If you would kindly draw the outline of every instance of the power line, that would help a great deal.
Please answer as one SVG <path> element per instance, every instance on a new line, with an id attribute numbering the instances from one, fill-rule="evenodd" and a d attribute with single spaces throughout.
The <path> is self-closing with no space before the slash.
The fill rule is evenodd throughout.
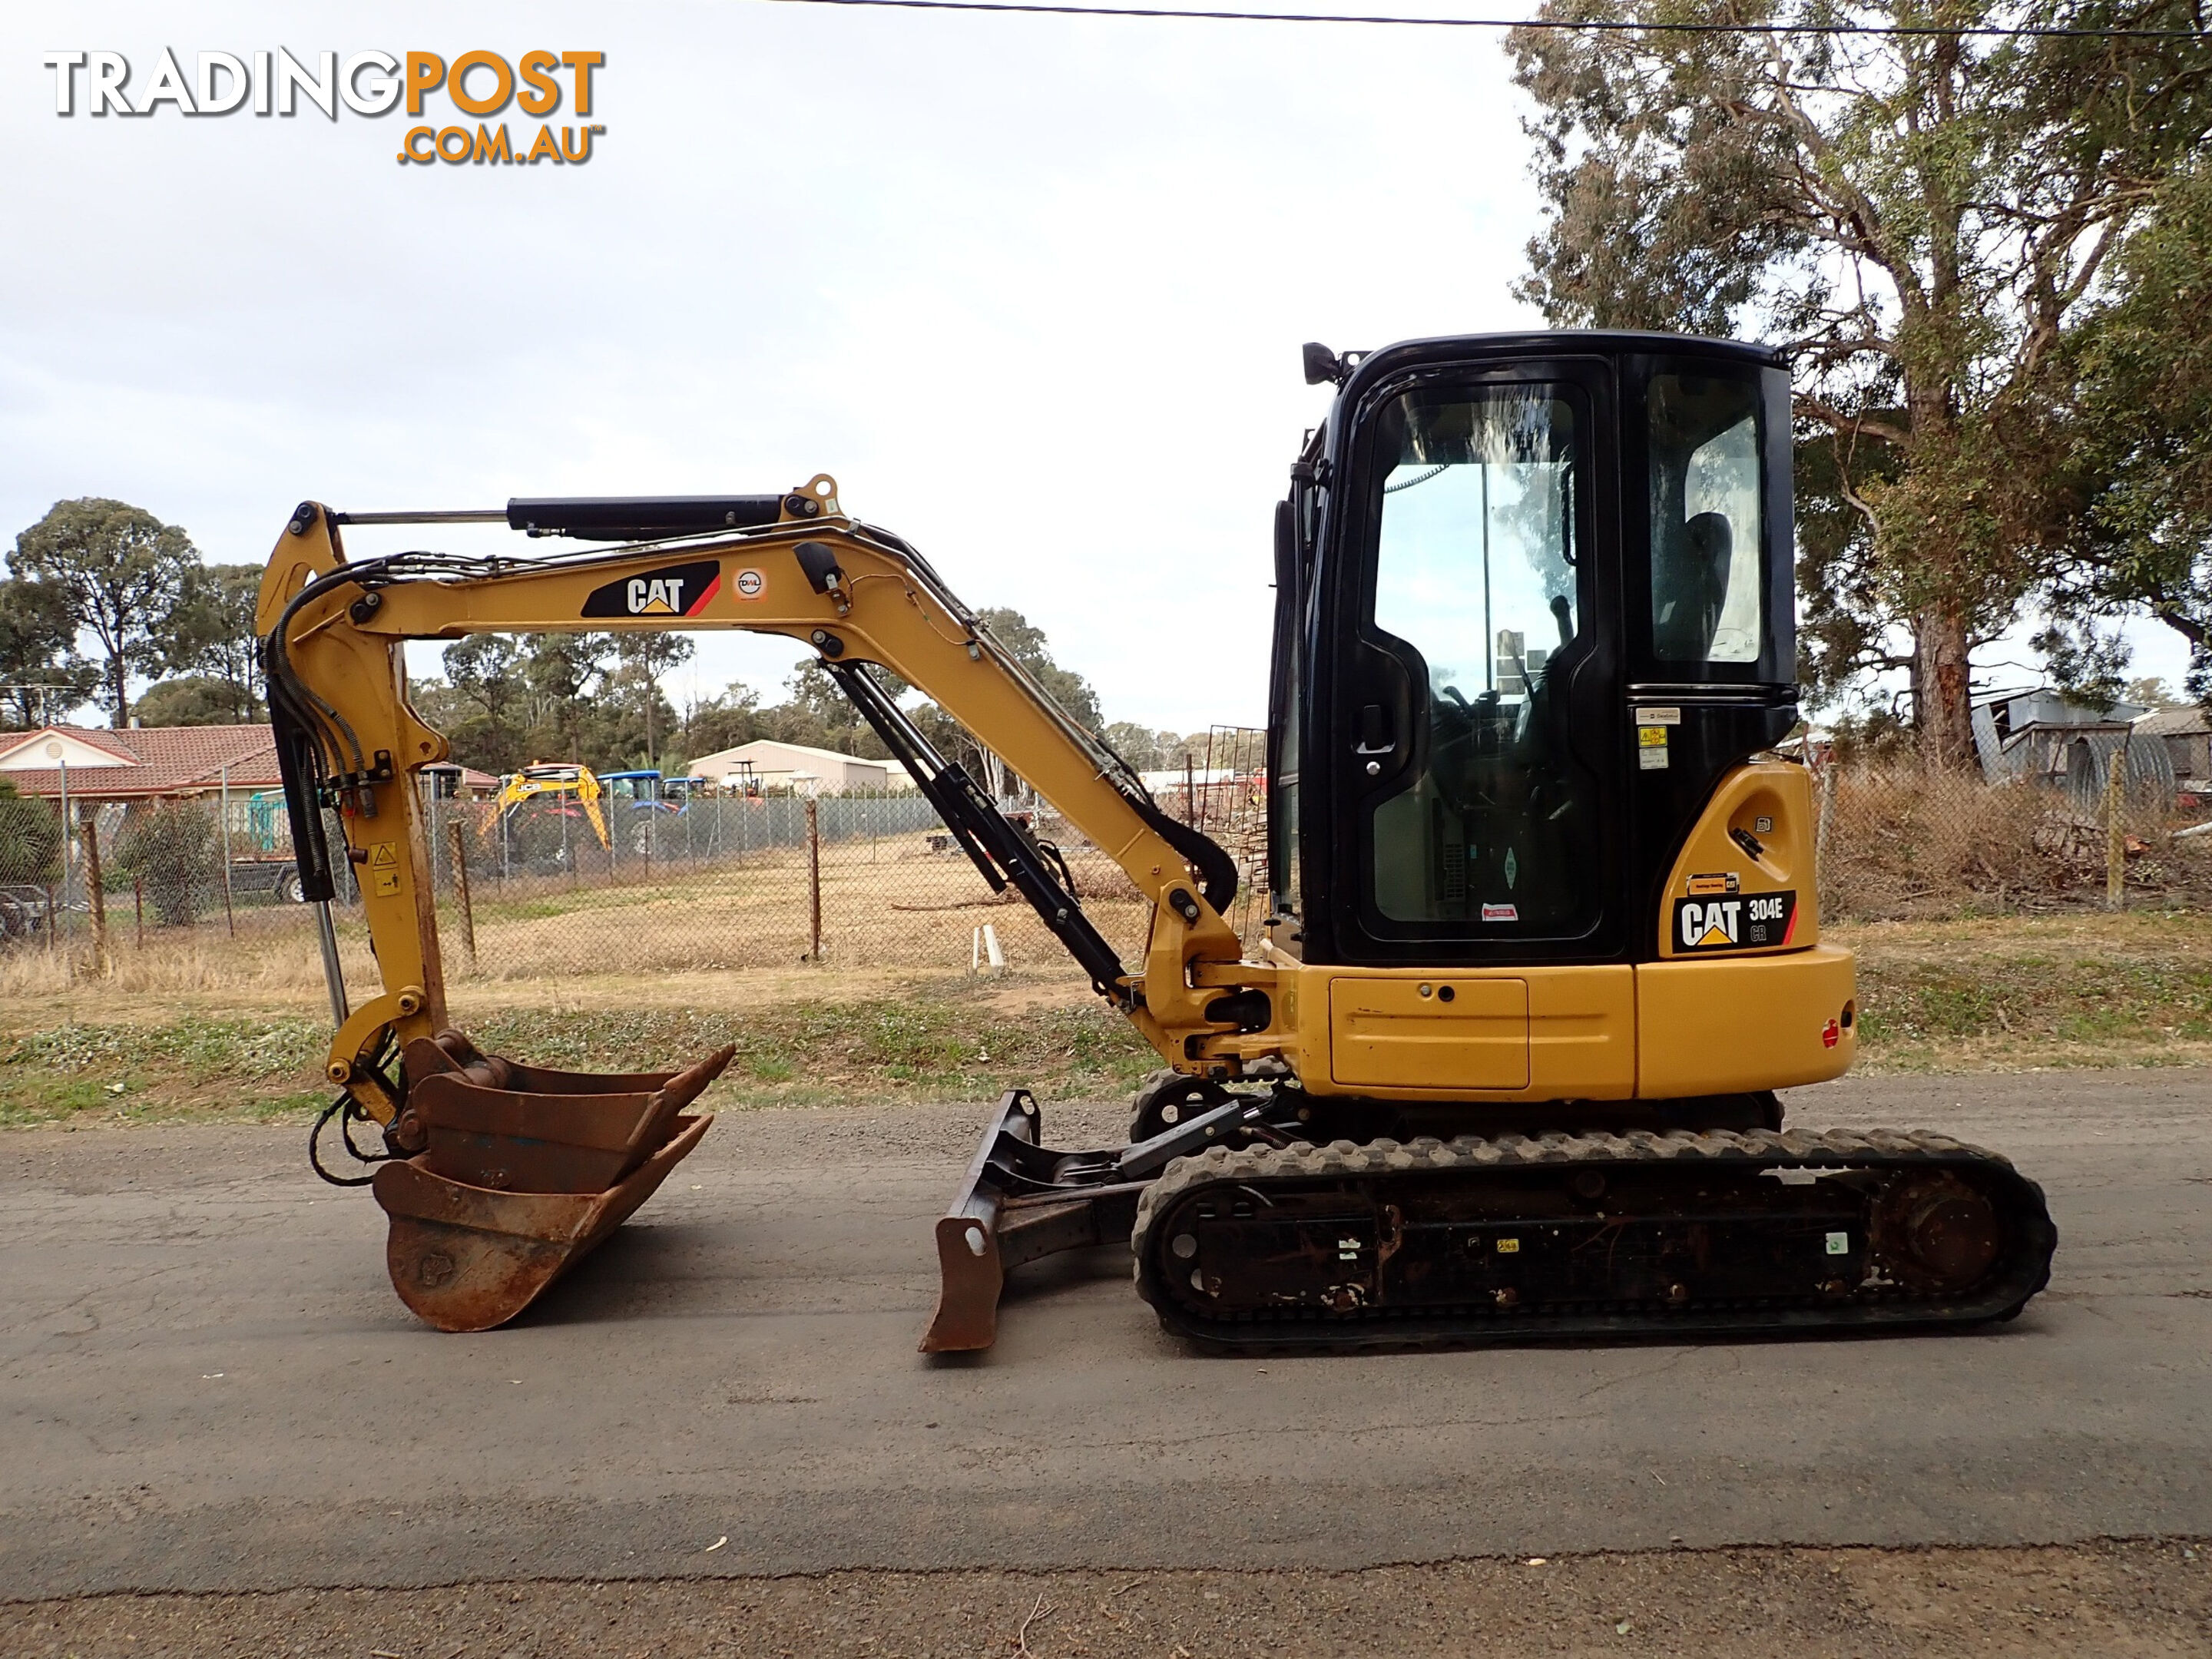
<path id="1" fill-rule="evenodd" d="M 2208 40 L 2212 35 L 2203 29 L 2105 28 L 2044 27 L 1957 27 L 1901 25 L 1670 22 L 1385 15 L 1194 9 L 1154 7 L 1043 3 L 1042 0 L 770 0 L 775 3 L 1055 15 L 1291 23 L 1340 24 L 1573 32 L 1766 35 Z"/>

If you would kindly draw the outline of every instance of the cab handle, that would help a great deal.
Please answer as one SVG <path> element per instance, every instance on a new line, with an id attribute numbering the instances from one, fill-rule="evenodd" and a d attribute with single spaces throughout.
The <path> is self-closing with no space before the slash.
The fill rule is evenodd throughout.
<path id="1" fill-rule="evenodd" d="M 1381 703 L 1368 703 L 1361 708 L 1359 715 L 1358 741 L 1355 744 L 1354 753 L 1361 757 L 1390 755 L 1398 748 L 1388 712 Z"/>

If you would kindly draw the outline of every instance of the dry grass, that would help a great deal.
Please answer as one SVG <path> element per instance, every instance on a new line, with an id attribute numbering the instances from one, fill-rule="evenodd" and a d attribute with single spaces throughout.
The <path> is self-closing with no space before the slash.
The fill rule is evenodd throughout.
<path id="1" fill-rule="evenodd" d="M 504 1052 L 588 1070 L 673 1066 L 734 1036 L 744 1055 L 715 1097 L 722 1106 L 842 1099 L 978 1098 L 1018 1082 L 1063 1097 L 1116 1095 L 1157 1060 L 1022 909 L 966 902 L 981 886 L 966 864 L 925 854 L 900 872 L 902 904 L 927 879 L 952 908 L 889 911 L 861 869 L 826 872 L 827 961 L 802 963 L 803 938 L 751 966 L 713 940 L 749 914 L 765 929 L 803 875 L 786 866 L 684 885 L 511 894 L 479 908 L 480 945 L 501 971 L 454 975 L 449 988 L 452 1017 Z M 296 910 L 242 916 L 235 941 L 216 927 L 149 933 L 144 951 L 120 942 L 113 978 L 68 980 L 57 959 L 20 951 L 0 960 L 0 1123 L 93 1117 L 289 1116 L 320 1103 L 316 1067 L 328 1020 L 308 917 Z M 2212 1064 L 2212 915 L 2151 909 L 2114 915 L 2075 908 L 2040 915 L 1835 923 L 1829 936 L 1859 952 L 1863 1068 L 1876 1072 Z M 968 931 L 981 916 L 996 920 L 1017 968 L 1004 980 L 967 978 Z M 904 936 L 904 950 L 838 950 L 836 925 Z M 357 993 L 377 983 L 356 927 L 344 952 Z"/>
<path id="2" fill-rule="evenodd" d="M 441 894 L 439 924 L 448 983 L 566 981 L 579 976 L 632 978 L 795 966 L 810 957 L 808 871 L 804 852 L 778 851 L 721 867 L 658 870 L 655 880 L 583 885 L 543 875 L 503 883 L 480 878 L 473 898 L 477 958 L 469 963 L 458 903 Z M 1024 901 L 1010 893 L 994 896 L 964 855 L 932 852 L 919 836 L 824 847 L 822 865 L 822 961 L 840 969 L 965 969 L 970 961 L 973 929 L 990 922 L 1009 960 L 1018 966 L 1060 965 L 1065 953 Z M 190 927 L 145 927 L 142 936 L 128 917 L 111 917 L 109 989 L 131 994 L 209 994 L 293 1002 L 319 995 L 322 973 L 308 909 L 265 904 L 237 911 L 234 936 L 220 911 Z M 74 951 L 26 946 L 0 951 L 0 1000 L 62 996 L 93 978 L 88 918 L 73 918 Z M 1140 950 L 1148 908 L 1117 867 L 1094 853 L 1071 858 L 1086 915 L 1127 957 Z M 348 982 L 367 983 L 374 975 L 364 927 L 340 913 L 339 933 Z"/>
<path id="3" fill-rule="evenodd" d="M 2103 903 L 2108 841 L 2101 813 L 2081 811 L 2063 794 L 2022 786 L 1990 787 L 1971 774 L 1855 770 L 1837 772 L 1822 844 L 1821 891 L 1824 911 L 1832 915 L 1875 919 L 2044 911 Z M 2149 904 L 2212 902 L 2212 847 L 2203 839 L 2176 842 L 2171 833 L 2188 821 L 2134 801 L 2125 807 L 2126 883 L 2132 902 Z"/>
<path id="4" fill-rule="evenodd" d="M 542 1659 L 598 1659 L 611 1655 L 981 1655 L 1129 1659 L 1266 1655 L 1271 1659 L 1456 1659 L 1537 1653 L 1706 1659 L 1832 1659 L 1870 1654 L 1948 1659 L 2033 1659 L 2203 1655 L 2212 1621 L 2212 1572 L 2198 1544 L 2160 1539 L 2009 1549 L 1726 1548 L 1462 1559 L 1339 1570 L 848 1571 L 765 1578 L 735 1576 L 635 1580 L 476 1582 L 421 1588 L 88 1595 L 0 1606 L 0 1649 L 21 1659 L 141 1654 L 168 1659 L 231 1659 L 240 1654 L 467 1656 L 525 1652 Z"/>

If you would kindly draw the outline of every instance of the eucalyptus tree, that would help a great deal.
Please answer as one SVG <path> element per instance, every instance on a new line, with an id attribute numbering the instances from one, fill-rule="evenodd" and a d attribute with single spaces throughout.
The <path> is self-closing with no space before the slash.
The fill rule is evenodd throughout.
<path id="1" fill-rule="evenodd" d="M 2154 216 L 2162 188 L 2204 145 L 2212 52 L 2190 0 L 2044 0 L 2010 4 L 1987 0 L 1758 0 L 1715 8 L 1662 0 L 1547 0 L 1543 19 L 1636 26 L 1600 30 L 1517 30 L 1509 38 L 1520 84 L 1534 100 L 1535 172 L 1547 215 L 1521 292 L 1560 324 L 1756 335 L 1794 350 L 1804 513 L 1800 547 L 1808 679 L 1821 697 L 1869 671 L 1903 670 L 1923 755 L 1941 763 L 1971 755 L 1970 653 L 2010 627 L 2070 560 L 2094 486 L 2077 444 L 2070 333 L 2105 294 L 2115 255 Z"/>

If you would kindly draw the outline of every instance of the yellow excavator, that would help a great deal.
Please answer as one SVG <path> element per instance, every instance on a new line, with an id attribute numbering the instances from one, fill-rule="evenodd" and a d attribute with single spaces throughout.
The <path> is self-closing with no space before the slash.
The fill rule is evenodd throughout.
<path id="1" fill-rule="evenodd" d="M 532 763 L 503 779 L 499 794 L 484 805 L 480 825 L 485 831 L 501 823 L 528 801 L 549 795 L 562 804 L 574 795 L 603 850 L 611 845 L 600 802 L 604 791 L 597 775 L 580 763 Z"/>
<path id="2" fill-rule="evenodd" d="M 491 632 L 738 628 L 806 645 L 915 780 L 992 889 L 1014 888 L 1165 1062 L 1137 1096 L 1127 1145 L 1054 1151 L 1027 1091 L 1006 1094 L 935 1233 L 942 1284 L 925 1352 L 988 1347 L 1006 1271 L 1053 1252 L 1127 1241 L 1139 1291 L 1169 1328 L 1208 1347 L 1354 1348 L 1569 1336 L 1899 1330 L 2010 1318 L 2046 1283 L 2056 1237 L 2039 1190 L 2002 1158 L 1935 1133 L 1785 1130 L 1776 1090 L 1839 1076 L 1858 1042 L 1852 957 L 1820 937 L 1808 774 L 1775 749 L 1796 723 L 1790 400 L 1787 361 L 1764 347 L 1644 333 L 1553 332 L 1419 340 L 1362 355 L 1305 348 L 1308 381 L 1336 388 L 1276 510 L 1265 942 L 1248 951 L 1225 920 L 1240 872 L 1218 845 L 1164 812 L 1123 759 L 1061 709 L 908 542 L 848 514 L 827 475 L 779 495 L 516 500 L 483 513 L 347 513 L 304 501 L 280 535 L 258 597 L 268 683 L 306 896 L 316 902 L 332 1006 L 331 1102 L 309 1144 L 319 1172 L 372 1188 L 390 1218 L 387 1267 L 405 1304 L 440 1328 L 483 1329 L 509 1320 L 641 1203 L 708 1127 L 693 1105 L 732 1051 L 673 1073 L 615 1077 L 548 1070 L 481 1052 L 449 1023 L 414 774 L 448 751 L 407 702 L 402 642 Z M 916 729 L 879 671 L 923 690 L 1124 869 L 1153 905 L 1141 957 L 1126 963 L 1085 915 L 1060 860 Z M 525 558 L 411 552 L 349 562 L 347 526 L 477 521 L 606 546 Z M 337 857 L 353 861 L 382 986 L 355 1006 L 342 978 L 329 909 Z M 1201 653 L 1216 623 L 1163 595 L 1160 640 Z M 331 1123 L 373 1176 L 336 1176 L 321 1156 Z M 344 846 L 325 845 L 322 807 L 339 814 Z"/>

